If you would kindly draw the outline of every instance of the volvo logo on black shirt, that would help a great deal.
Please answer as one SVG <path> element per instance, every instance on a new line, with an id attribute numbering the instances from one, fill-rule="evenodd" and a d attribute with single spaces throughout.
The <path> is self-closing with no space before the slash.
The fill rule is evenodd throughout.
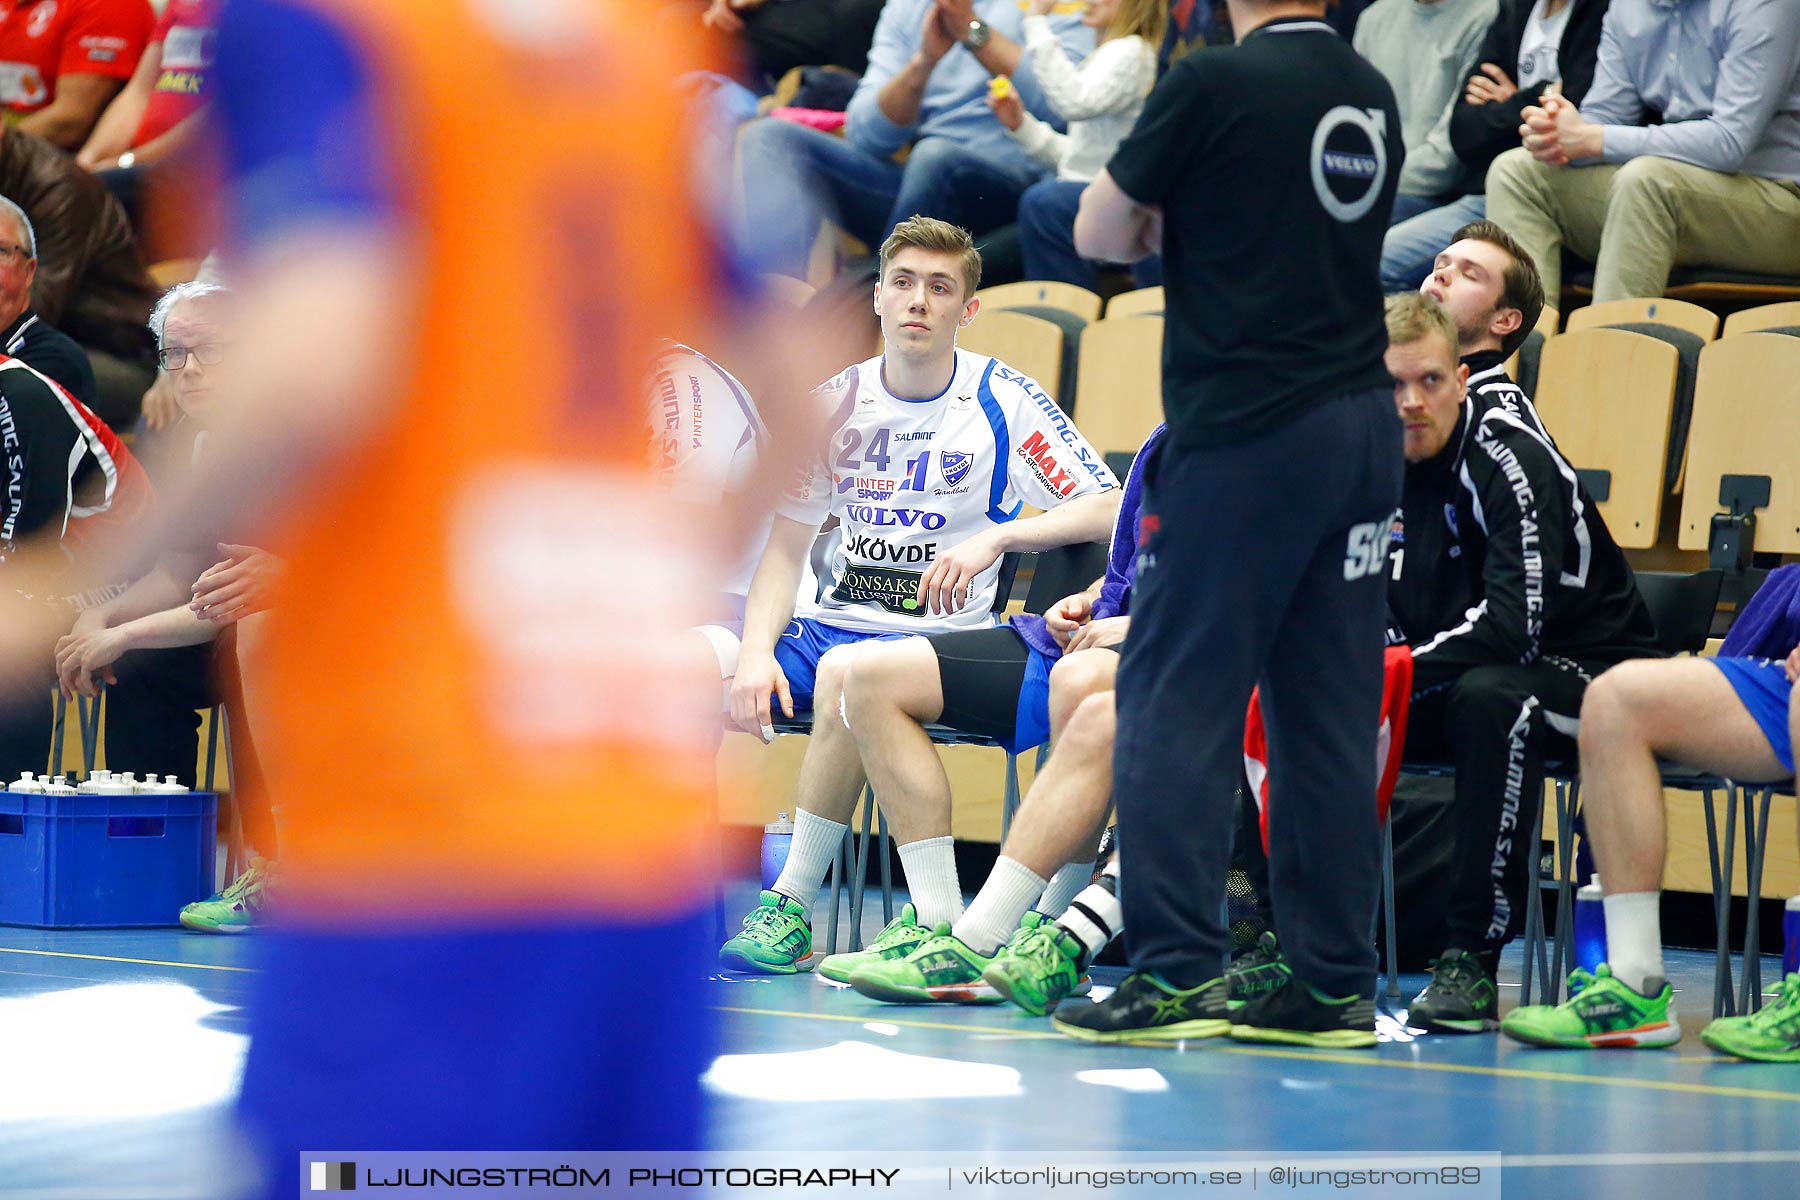
<path id="1" fill-rule="evenodd" d="M 1387 154 L 1385 142 L 1386 114 L 1379 109 L 1361 109 L 1346 105 L 1333 108 L 1318 122 L 1311 147 L 1311 174 L 1317 197 L 1327 213 L 1340 222 L 1353 223 L 1368 214 L 1381 194 L 1387 171 Z"/>

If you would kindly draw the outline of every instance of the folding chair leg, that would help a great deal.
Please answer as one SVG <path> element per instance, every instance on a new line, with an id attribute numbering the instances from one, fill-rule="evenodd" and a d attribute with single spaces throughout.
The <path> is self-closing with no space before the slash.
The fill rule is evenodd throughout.
<path id="1" fill-rule="evenodd" d="M 1729 999 L 1732 983 L 1728 939 L 1729 891 L 1722 884 L 1716 816 L 1714 810 L 1715 789 L 1708 788 L 1703 791 L 1703 803 L 1711 876 L 1715 923 L 1715 975 L 1712 1014 L 1714 1018 L 1725 1015 L 1730 1007 Z M 1727 803 L 1736 804 L 1735 794 L 1729 794 Z"/>
<path id="2" fill-rule="evenodd" d="M 847 872 L 846 865 L 851 853 L 852 834 L 847 826 L 836 851 L 830 874 L 830 911 L 828 921 L 828 930 L 824 953 L 836 953 L 837 947 L 840 888 L 844 885 Z M 815 954 L 819 950 L 815 944 Z"/>
<path id="3" fill-rule="evenodd" d="M 91 777 L 97 760 L 98 738 L 100 719 L 100 706 L 104 691 L 90 701 L 84 697 L 79 697 L 79 716 L 83 741 L 84 776 Z"/>
<path id="4" fill-rule="evenodd" d="M 65 728 L 67 713 L 67 701 L 59 686 L 54 697 L 54 711 L 51 747 L 47 773 L 52 776 L 61 772 L 64 748 Z"/>
<path id="5" fill-rule="evenodd" d="M 1001 843 L 1004 844 L 1009 833 L 1011 825 L 1020 803 L 1020 791 L 1017 754 L 1007 750 L 1005 757 L 1005 774 L 1003 782 L 1003 799 L 1001 833 Z"/>
<path id="6" fill-rule="evenodd" d="M 1556 937 L 1552 962 L 1554 978 L 1546 981 L 1546 992 L 1559 1004 L 1565 997 L 1563 993 L 1567 977 L 1573 965 L 1573 917 L 1575 860 L 1574 856 L 1573 813 L 1576 797 L 1574 786 L 1558 780 L 1554 786 L 1557 808 L 1558 846 L 1558 875 L 1557 882 L 1559 906 L 1556 924 Z"/>
<path id="7" fill-rule="evenodd" d="M 1386 993 L 1390 998 L 1398 999 L 1401 995 L 1398 980 L 1397 928 L 1392 831 L 1391 820 L 1383 822 L 1382 896 L 1385 922 L 1387 980 Z"/>
<path id="8" fill-rule="evenodd" d="M 1746 821 L 1755 820 L 1753 844 L 1747 837 L 1747 917 L 1745 939 L 1745 1013 L 1752 1013 L 1762 1008 L 1761 987 L 1760 907 L 1762 877 L 1773 788 L 1765 787 L 1760 790 L 1760 802 L 1754 815 L 1749 808 L 1751 792 L 1746 791 Z"/>
<path id="9" fill-rule="evenodd" d="M 1741 796 L 1744 789 L 1734 783 L 1726 810 L 1726 824 L 1721 864 L 1724 910 L 1720 927 L 1721 944 L 1729 959 L 1729 909 L 1736 842 L 1737 822 Z M 1737 1014 L 1737 1005 L 1728 970 L 1725 999 L 1725 1016 L 1732 1016 Z"/>
<path id="10" fill-rule="evenodd" d="M 850 883 L 850 915 L 849 950 L 853 952 L 862 949 L 861 924 L 875 798 L 871 787 L 866 787 L 863 796 L 863 815 L 861 833 L 855 844 L 854 871 Z"/>
<path id="11" fill-rule="evenodd" d="M 1529 1006 L 1533 1003 L 1534 969 L 1537 960 L 1542 959 L 1546 951 L 1542 914 L 1541 835 L 1532 841 L 1528 864 L 1524 956 L 1520 1005 Z M 1539 974 L 1546 992 L 1550 988 L 1547 966 Z"/>
<path id="12" fill-rule="evenodd" d="M 209 729 L 206 753 L 205 785 L 203 791 L 216 791 L 216 769 L 219 728 L 218 711 L 216 707 L 212 718 L 209 722 Z"/>
<path id="13" fill-rule="evenodd" d="M 878 842 L 879 864 L 883 905 L 883 920 L 884 928 L 893 921 L 893 892 L 891 872 L 891 836 L 884 812 L 878 811 L 876 815 L 878 824 Z"/>

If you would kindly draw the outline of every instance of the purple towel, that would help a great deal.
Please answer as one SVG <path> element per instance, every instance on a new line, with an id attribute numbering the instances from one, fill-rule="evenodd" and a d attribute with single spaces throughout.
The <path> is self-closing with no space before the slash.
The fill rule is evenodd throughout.
<path id="1" fill-rule="evenodd" d="M 1720 657 L 1742 657 L 1784 660 L 1800 642 L 1800 564 L 1788 564 L 1771 572 L 1737 618 L 1720 648 Z"/>
<path id="2" fill-rule="evenodd" d="M 1115 524 L 1100 596 L 1094 604 L 1092 620 L 1128 614 L 1130 588 L 1136 572 L 1138 523 L 1142 503 L 1143 473 L 1153 451 L 1158 448 L 1166 431 L 1166 425 L 1159 425 L 1140 448 L 1124 483 L 1120 509 Z M 1023 614 L 1010 618 L 1011 625 L 1029 645 L 1053 661 L 1060 658 L 1062 649 L 1048 632 L 1043 616 L 1036 614 Z"/>

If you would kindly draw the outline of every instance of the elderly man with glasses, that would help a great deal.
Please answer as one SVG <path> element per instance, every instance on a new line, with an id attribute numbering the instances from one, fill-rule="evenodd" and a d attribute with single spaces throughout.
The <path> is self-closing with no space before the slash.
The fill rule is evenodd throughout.
<path id="1" fill-rule="evenodd" d="M 95 695 L 107 683 L 106 762 L 115 770 L 164 773 L 191 783 L 197 758 L 198 710 L 224 701 L 230 709 L 242 704 L 236 665 L 247 641 L 256 638 L 255 622 L 242 623 L 267 607 L 269 588 L 280 569 L 279 561 L 263 550 L 243 545 L 207 544 L 163 552 L 150 571 L 117 597 L 85 610 L 56 648 L 57 677 L 65 694 Z M 185 283 L 170 290 L 158 304 L 149 323 L 158 343 L 158 359 L 184 417 L 174 430 L 191 471 L 205 470 L 207 437 L 229 392 L 231 358 L 228 290 L 212 283 Z M 263 859 L 254 857 L 251 868 L 218 895 L 188 906 L 180 915 L 183 925 L 206 932 L 240 932 L 260 924 L 269 869 Z M 274 854 L 274 828 L 264 804 L 242 714 L 234 714 L 234 765 L 240 792 L 253 800 L 243 806 L 247 842 L 264 856 Z"/>

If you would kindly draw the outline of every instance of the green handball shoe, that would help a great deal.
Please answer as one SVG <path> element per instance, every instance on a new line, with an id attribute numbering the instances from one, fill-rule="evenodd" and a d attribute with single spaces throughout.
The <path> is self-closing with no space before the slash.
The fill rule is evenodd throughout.
<path id="1" fill-rule="evenodd" d="M 742 931 L 724 944 L 719 953 L 719 967 L 729 971 L 768 974 L 793 974 L 813 969 L 812 938 L 805 907 L 797 901 L 771 890 L 764 890 L 760 896 L 761 904 L 744 918 Z"/>
<path id="2" fill-rule="evenodd" d="M 948 923 L 940 923 L 930 937 L 902 958 L 866 964 L 850 976 L 849 983 L 859 993 L 884 1002 L 907 1004 L 930 1003 L 997 1003 L 1003 997 L 983 979 L 983 973 L 994 960 L 973 950 L 951 933 Z"/>
<path id="3" fill-rule="evenodd" d="M 248 932 L 268 921 L 270 891 L 276 880 L 276 865 L 259 856 L 252 856 L 250 866 L 223 890 L 206 899 L 187 904 L 179 913 L 179 924 L 191 930 L 210 933 L 233 934 Z"/>
<path id="4" fill-rule="evenodd" d="M 851 976 L 860 968 L 905 956 L 933 935 L 931 929 L 918 925 L 914 905 L 906 902 L 898 916 L 883 929 L 863 950 L 829 955 L 818 966 L 817 971 L 820 976 L 837 983 L 848 984 Z"/>
<path id="5" fill-rule="evenodd" d="M 1673 989 L 1658 976 L 1647 981 L 1651 994 L 1640 994 L 1615 978 L 1603 962 L 1594 974 L 1578 968 L 1570 976 L 1571 998 L 1557 1006 L 1537 1005 L 1514 1009 L 1501 1022 L 1502 1031 L 1516 1040 L 1535 1046 L 1554 1048 L 1647 1048 L 1673 1045 L 1681 1039 L 1681 1030 L 1671 1003 Z"/>
<path id="6" fill-rule="evenodd" d="M 1062 999 L 1091 991 L 1091 983 L 1080 962 L 1082 946 L 1073 935 L 1039 912 L 1027 911 L 1018 930 L 981 974 L 985 984 L 1032 1016 L 1046 1016 Z"/>
<path id="7" fill-rule="evenodd" d="M 1800 1062 L 1800 973 L 1789 973 L 1781 983 L 1776 1000 L 1755 1013 L 1747 1016 L 1714 1019 L 1704 1028 L 1700 1036 L 1703 1042 L 1714 1049 L 1744 1059 L 1767 1062 Z"/>
<path id="8" fill-rule="evenodd" d="M 1251 1001 L 1285 986 L 1293 976 L 1281 953 L 1276 933 L 1265 929 L 1255 943 L 1228 963 L 1225 976 L 1228 986 L 1228 1007 L 1233 1014 L 1240 1011 Z"/>

